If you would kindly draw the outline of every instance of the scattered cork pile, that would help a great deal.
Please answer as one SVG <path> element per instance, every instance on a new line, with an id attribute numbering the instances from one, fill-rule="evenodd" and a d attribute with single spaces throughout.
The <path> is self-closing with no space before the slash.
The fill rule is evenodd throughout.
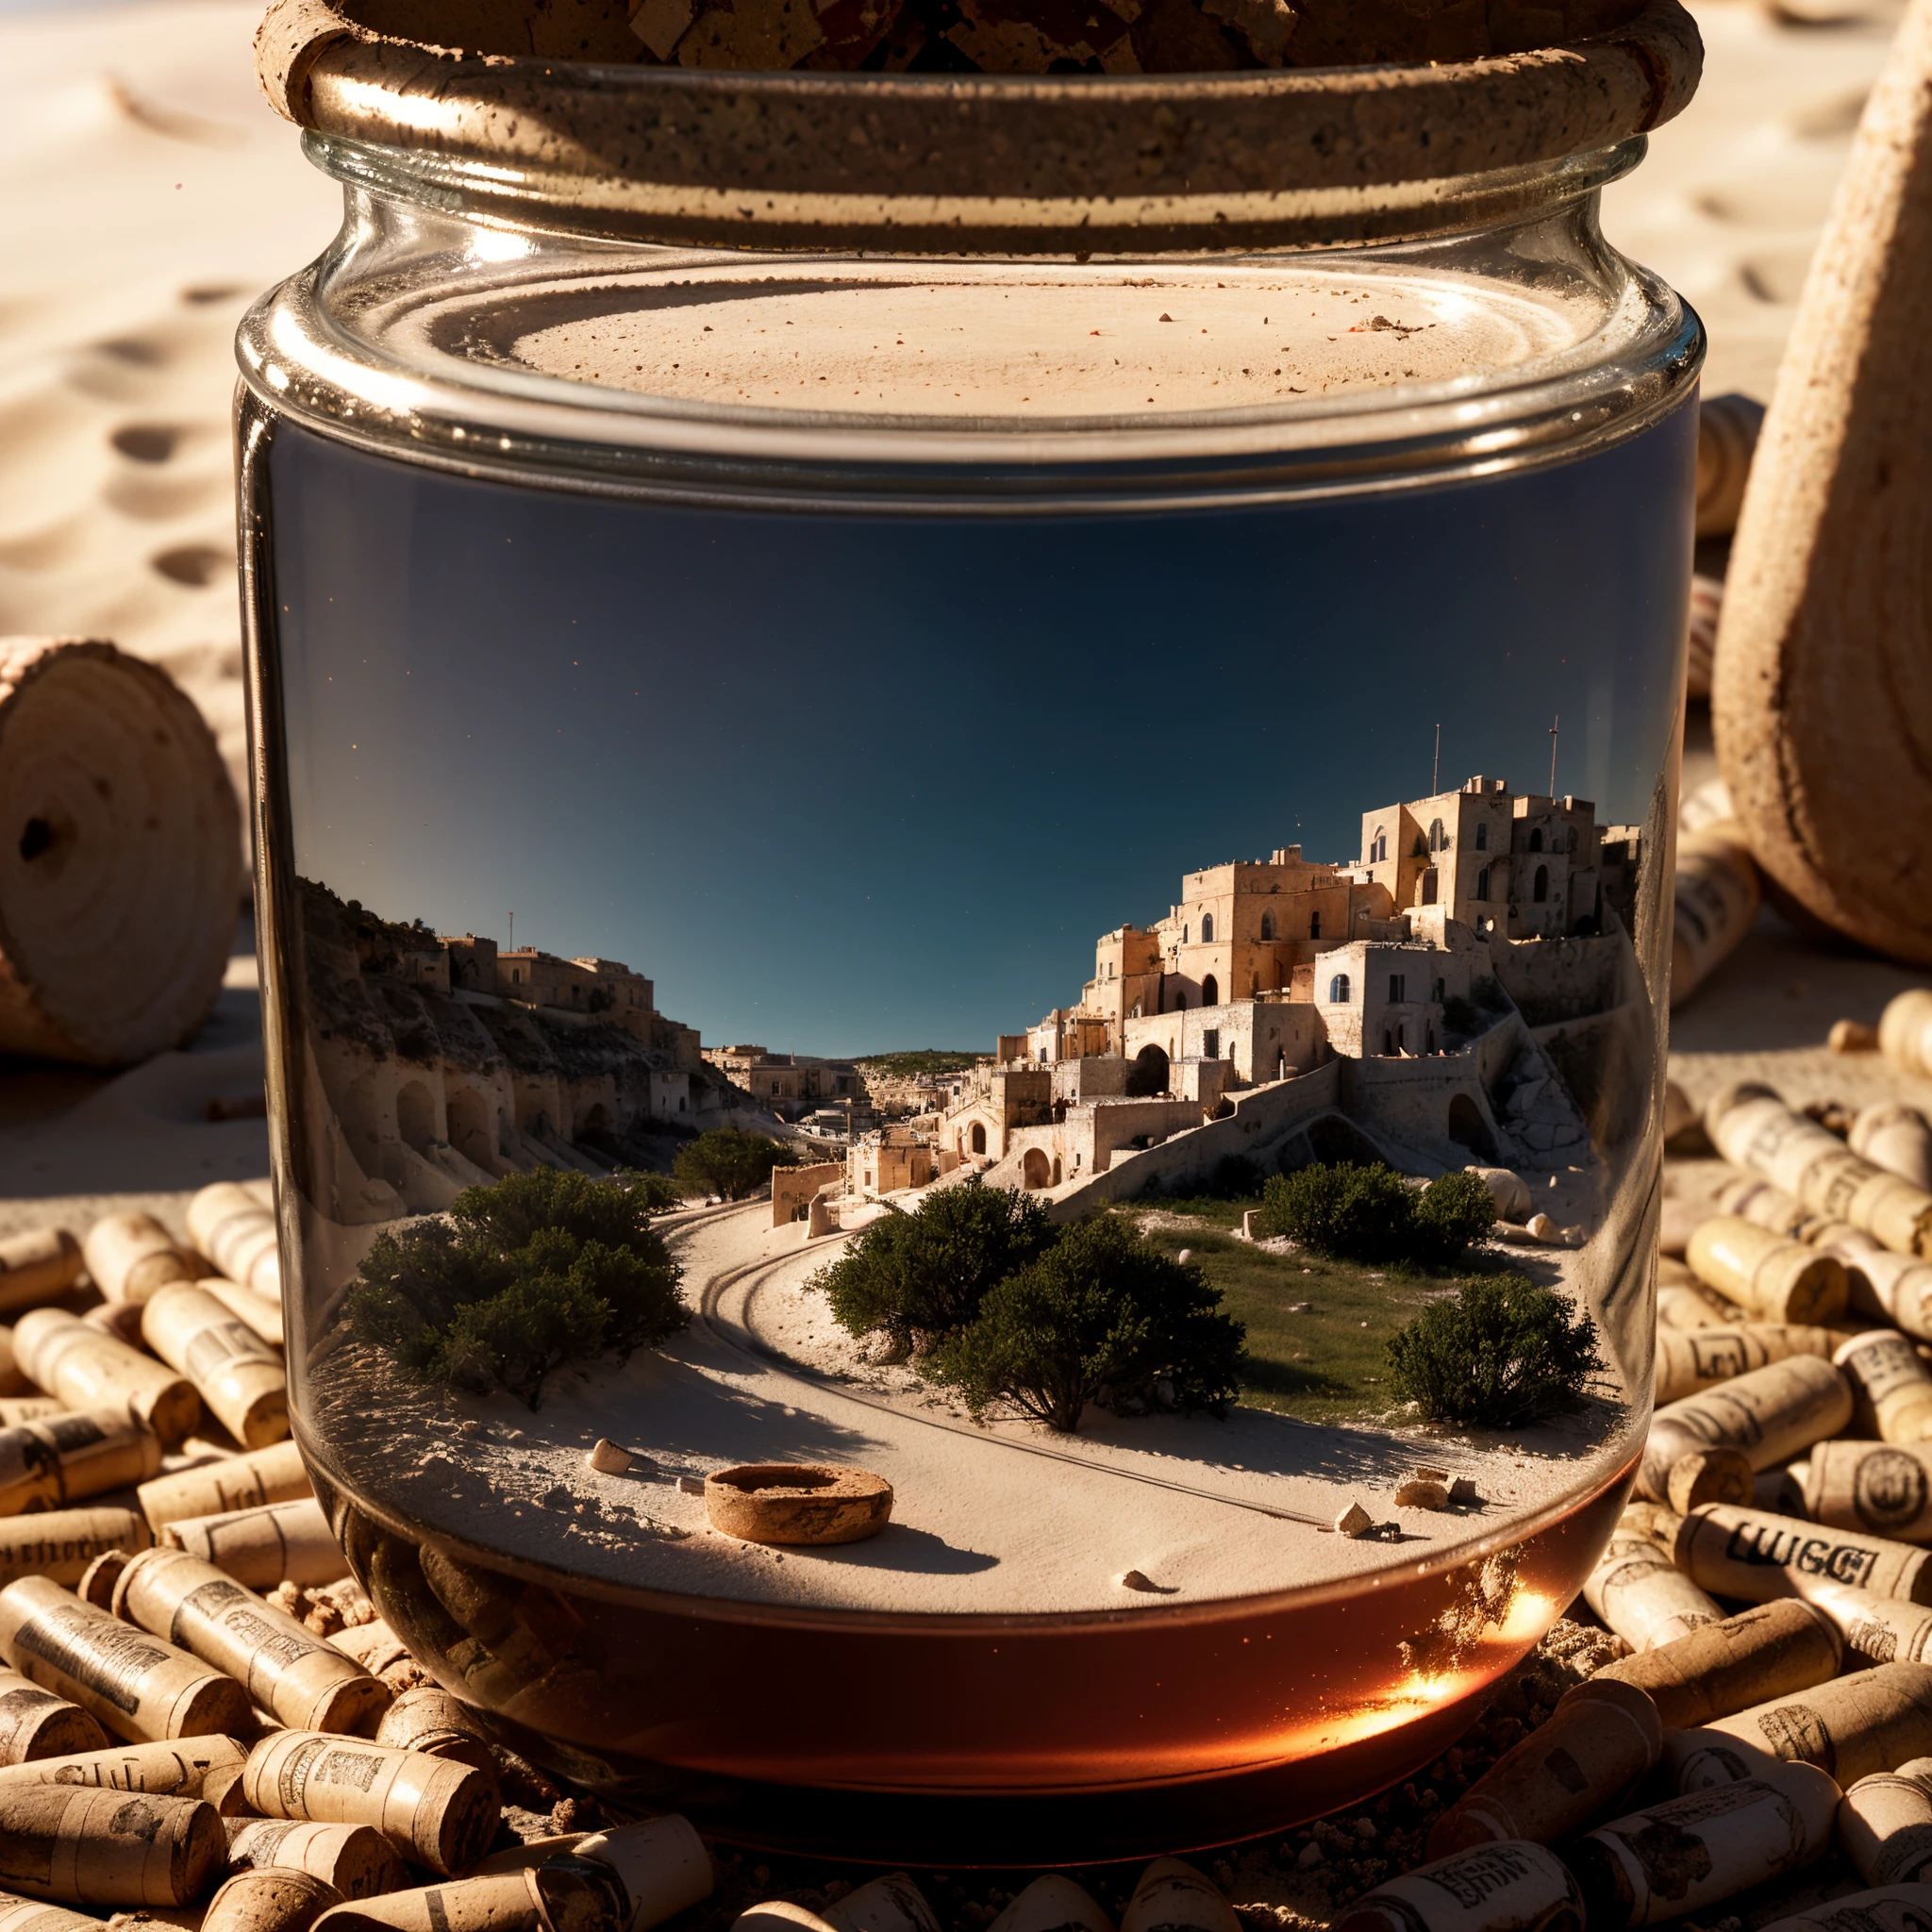
<path id="1" fill-rule="evenodd" d="M 1486 7 L 1457 0 L 361 0 L 340 10 L 373 31 L 474 53 L 748 71 L 1064 73 L 1200 73 L 1380 62 L 1448 62 L 1525 51 L 1610 32 L 1638 11 L 1629 0 L 1492 0 Z"/>

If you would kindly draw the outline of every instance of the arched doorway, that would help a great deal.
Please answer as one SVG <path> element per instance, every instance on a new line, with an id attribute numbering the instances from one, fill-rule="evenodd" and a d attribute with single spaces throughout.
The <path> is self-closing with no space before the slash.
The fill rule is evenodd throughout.
<path id="1" fill-rule="evenodd" d="M 1219 1004 L 1218 978 L 1210 973 L 1205 977 L 1202 987 L 1202 1002 L 1204 1006 L 1210 1007 Z"/>
<path id="2" fill-rule="evenodd" d="M 1052 1161 L 1051 1184 L 1056 1187 L 1059 1186 L 1062 1181 L 1062 1162 L 1059 1157 L 1056 1156 Z"/>
<path id="3" fill-rule="evenodd" d="M 1051 1168 L 1048 1158 L 1041 1149 L 1035 1147 L 1026 1149 L 1023 1160 L 1023 1183 L 1025 1191 L 1039 1191 L 1051 1185 Z"/>
<path id="4" fill-rule="evenodd" d="M 984 1124 L 976 1121 L 971 1126 L 970 1142 L 971 1152 L 976 1156 L 984 1156 L 987 1151 L 987 1135 Z"/>
<path id="5" fill-rule="evenodd" d="M 1129 1097 L 1151 1097 L 1167 1092 L 1170 1067 L 1169 1057 L 1159 1045 L 1150 1043 L 1140 1050 L 1127 1074 L 1125 1091 Z"/>
<path id="6" fill-rule="evenodd" d="M 495 1153 L 491 1134 L 489 1110 L 482 1097 L 474 1088 L 458 1087 L 446 1097 L 446 1112 L 449 1141 L 456 1150 L 475 1164 L 487 1170 L 491 1168 Z"/>
<path id="7" fill-rule="evenodd" d="M 1447 1132 L 1449 1139 L 1471 1151 L 1485 1162 L 1493 1162 L 1497 1157 L 1495 1141 L 1481 1110 L 1468 1093 L 1457 1093 L 1451 1097 L 1447 1112 Z"/>
<path id="8" fill-rule="evenodd" d="M 437 1139 L 435 1103 L 426 1085 L 421 1081 L 409 1080 L 398 1091 L 396 1103 L 398 1132 L 403 1141 L 420 1154 L 425 1154 L 431 1142 Z"/>

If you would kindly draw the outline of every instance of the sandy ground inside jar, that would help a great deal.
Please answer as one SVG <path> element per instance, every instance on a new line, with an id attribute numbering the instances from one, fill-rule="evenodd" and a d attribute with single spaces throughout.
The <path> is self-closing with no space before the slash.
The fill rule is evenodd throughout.
<path id="1" fill-rule="evenodd" d="M 535 1414 L 511 1396 L 474 1397 L 405 1385 L 376 1353 L 350 1342 L 325 1350 L 309 1379 L 308 1426 L 325 1457 L 368 1498 L 418 1523 L 522 1557 L 611 1582 L 747 1601 L 928 1613 L 1041 1613 L 1204 1601 L 1291 1588 L 1441 1558 L 1450 1547 L 1500 1533 L 1615 1469 L 1623 1407 L 1610 1381 L 1582 1413 L 1509 1435 L 1402 1425 L 1325 1426 L 1240 1406 L 1225 1418 L 1090 1415 L 1071 1437 L 1018 1418 L 975 1425 L 958 1403 L 907 1368 L 870 1366 L 804 1282 L 841 1244 L 838 1238 L 803 1244 L 801 1224 L 771 1228 L 768 1203 L 690 1220 L 671 1235 L 694 1316 L 690 1334 L 661 1350 L 554 1377 Z M 858 1464 L 895 1487 L 892 1524 L 866 1542 L 822 1549 L 759 1547 L 710 1530 L 701 1496 L 680 1492 L 675 1478 L 732 1464 L 779 1461 Z M 1451 1512 L 1394 1507 L 1391 1496 L 1420 1461 L 1473 1480 L 1481 1502 Z M 650 1465 L 615 1477 L 590 1470 L 585 1452 L 601 1437 L 638 1452 Z M 1358 1500 L 1384 1534 L 1354 1541 L 1333 1532 L 1334 1518 Z M 1122 1584 L 1137 1571 L 1152 1588 Z"/>

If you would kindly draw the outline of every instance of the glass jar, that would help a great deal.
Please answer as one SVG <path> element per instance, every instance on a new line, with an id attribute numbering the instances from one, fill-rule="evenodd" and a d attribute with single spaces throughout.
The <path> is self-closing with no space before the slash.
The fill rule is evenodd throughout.
<path id="1" fill-rule="evenodd" d="M 534 1756 L 753 1842 L 929 1863 L 1058 1862 L 1224 1841 L 1328 1810 L 1425 1762 L 1578 1591 L 1628 1491 L 1650 1406 L 1667 921 L 1701 341 L 1694 316 L 1598 233 L 1597 191 L 1641 158 L 1645 104 L 1534 134 L 1485 169 L 1445 134 L 1441 166 L 1407 160 L 1339 186 L 1291 140 L 1263 188 L 1233 137 L 1252 111 L 1292 135 L 1350 90 L 1462 86 L 1457 68 L 1120 82 L 686 75 L 498 60 L 388 76 L 393 45 L 365 33 L 263 60 L 346 200 L 339 240 L 243 324 L 239 437 L 271 1076 L 296 1435 L 358 1577 L 411 1650 Z M 1071 1432 L 966 1401 L 919 1355 L 845 1334 L 810 1281 L 872 1222 L 974 1182 L 1032 1197 L 1058 1225 L 1108 1214 L 1225 1296 L 1249 1346 L 1227 1413 L 1191 1413 L 1185 1374 L 1096 1389 Z M 691 1322 L 657 1345 L 565 1360 L 532 1403 L 493 1383 L 488 1333 L 435 1357 L 437 1218 L 527 1173 L 657 1170 L 727 1124 L 803 1149 L 764 1195 L 660 1216 Z M 1233 1236 L 1267 1174 L 1349 1162 L 1491 1174 L 1506 1241 L 1457 1266 L 1553 1286 L 1593 1324 L 1601 1364 L 1578 1408 L 1518 1428 L 1423 1423 L 1386 1393 L 1384 1342 L 1457 1278 Z M 703 1478 L 728 1465 L 861 1466 L 893 1486 L 891 1526 L 836 1548 L 746 1542 L 713 1528 Z M 973 125 L 959 180 L 844 195 L 811 173 L 957 118 Z M 1124 199 L 1104 173 L 1169 128 L 1190 192 Z M 637 158 L 683 112 L 720 147 L 679 172 Z M 787 113 L 825 137 L 780 192 Z M 367 1311 L 401 1279 L 417 1340 Z"/>

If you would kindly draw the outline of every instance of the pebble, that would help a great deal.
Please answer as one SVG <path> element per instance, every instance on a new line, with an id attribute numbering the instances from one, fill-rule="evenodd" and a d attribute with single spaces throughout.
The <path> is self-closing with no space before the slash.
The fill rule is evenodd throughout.
<path id="1" fill-rule="evenodd" d="M 622 1474 L 631 1467 L 632 1457 L 628 1452 L 606 1439 L 599 1439 L 587 1455 L 586 1460 L 589 1467 L 601 1474 Z"/>
<path id="2" fill-rule="evenodd" d="M 1117 1580 L 1119 1587 L 1135 1591 L 1157 1591 L 1159 1587 L 1142 1572 L 1137 1569 L 1129 1569 L 1122 1574 Z"/>
<path id="3" fill-rule="evenodd" d="M 1358 1502 L 1354 1502 L 1335 1519 L 1334 1527 L 1339 1534 L 1350 1538 L 1358 1538 L 1373 1527 L 1373 1519 L 1362 1507 Z"/>
<path id="4" fill-rule="evenodd" d="M 1396 1491 L 1393 1501 L 1396 1507 L 1410 1507 L 1432 1511 L 1447 1509 L 1450 1505 L 1450 1491 L 1444 1484 L 1437 1480 L 1418 1478 L 1405 1483 Z"/>

